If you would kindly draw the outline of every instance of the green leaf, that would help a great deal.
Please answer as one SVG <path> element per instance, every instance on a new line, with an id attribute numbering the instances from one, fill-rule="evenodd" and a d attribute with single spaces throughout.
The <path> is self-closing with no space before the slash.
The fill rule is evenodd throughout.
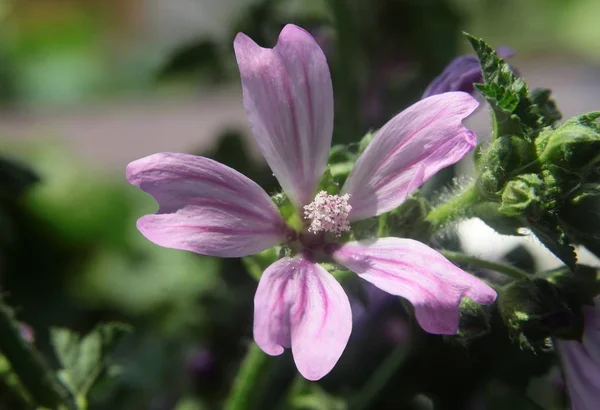
<path id="1" fill-rule="evenodd" d="M 574 272 L 565 267 L 539 273 L 535 275 L 550 282 L 559 289 L 565 296 L 567 302 L 572 309 L 580 309 L 584 306 L 594 306 L 594 299 L 600 292 L 600 275 L 597 267 L 578 264 Z"/>
<path id="2" fill-rule="evenodd" d="M 530 97 L 534 105 L 532 106 L 533 111 L 539 118 L 539 125 L 544 127 L 549 126 L 553 126 L 556 122 L 562 118 L 562 115 L 558 109 L 554 101 L 550 96 L 551 94 L 551 90 L 542 88 L 536 88 L 530 92 Z"/>
<path id="3" fill-rule="evenodd" d="M 570 237 L 576 242 L 584 246 L 598 257 L 600 257 L 600 185 L 590 184 L 584 184 L 581 190 L 560 209 L 560 219 Z"/>
<path id="4" fill-rule="evenodd" d="M 523 138 L 532 139 L 532 131 L 540 126 L 541 120 L 540 116 L 533 108 L 533 103 L 529 98 L 527 85 L 523 79 L 515 75 L 510 66 L 499 57 L 493 48 L 481 39 L 476 38 L 467 33 L 464 33 L 476 53 L 481 65 L 484 84 L 476 84 L 475 87 L 491 105 L 494 116 L 495 138 L 508 135 L 515 135 Z"/>
<path id="5" fill-rule="evenodd" d="M 558 218 L 554 214 L 547 213 L 536 219 L 532 218 L 528 218 L 530 229 L 548 250 L 549 250 L 571 269 L 575 269 L 577 258 L 574 247 L 572 245 L 563 228 L 560 226 Z"/>
<path id="6" fill-rule="evenodd" d="M 101 324 L 91 332 L 83 337 L 67 329 L 61 328 L 51 328 L 51 340 L 62 368 L 59 372 L 59 376 L 64 384 L 68 387 L 77 400 L 79 404 L 85 408 L 87 394 L 107 366 L 107 355 L 122 336 L 132 330 L 129 326 L 118 323 Z"/>

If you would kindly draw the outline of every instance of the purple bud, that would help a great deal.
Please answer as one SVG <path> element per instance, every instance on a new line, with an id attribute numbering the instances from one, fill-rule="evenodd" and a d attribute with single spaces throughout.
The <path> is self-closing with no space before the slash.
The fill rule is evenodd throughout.
<path id="1" fill-rule="evenodd" d="M 452 60 L 440 75 L 432 81 L 425 91 L 422 98 L 430 97 L 430 96 L 452 91 L 463 91 L 472 94 L 474 91 L 473 83 L 479 83 L 483 82 L 481 68 L 477 57 L 470 55 L 461 55 Z M 504 58 L 508 58 L 516 53 L 510 47 L 502 46 L 496 50 L 499 57 Z"/>

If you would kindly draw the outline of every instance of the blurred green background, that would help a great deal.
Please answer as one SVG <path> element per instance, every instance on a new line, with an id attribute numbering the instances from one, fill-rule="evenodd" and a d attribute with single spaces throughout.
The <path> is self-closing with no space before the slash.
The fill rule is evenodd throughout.
<path id="1" fill-rule="evenodd" d="M 419 97 L 427 85 L 453 57 L 470 51 L 460 31 L 469 31 L 495 45 L 509 45 L 518 52 L 512 63 L 532 85 L 552 88 L 565 116 L 597 108 L 600 91 L 600 30 L 597 25 L 600 3 L 596 0 L 333 0 L 0 0 L 0 205 L 0 290 L 21 320 L 33 328 L 36 345 L 51 357 L 48 333 L 49 326 L 63 326 L 84 332 L 103 321 L 117 320 L 133 324 L 135 329 L 113 353 L 119 374 L 95 388 L 91 405 L 95 409 L 218 409 L 251 337 L 252 296 L 256 285 L 239 260 L 219 260 L 155 246 L 141 236 L 134 225 L 138 217 L 156 209 L 152 200 L 125 182 L 124 171 L 127 162 L 160 151 L 190 152 L 210 156 L 247 174 L 272 193 L 277 185 L 261 160 L 246 123 L 231 40 L 242 30 L 262 45 L 272 47 L 282 26 L 290 21 L 310 30 L 326 52 L 333 76 L 336 99 L 336 142 L 353 142 Z M 391 303 L 369 324 L 373 330 L 368 336 L 355 335 L 339 367 L 323 382 L 328 391 L 344 395 L 362 383 L 369 373 L 400 340 L 402 307 Z M 485 408 L 534 408 L 523 402 L 512 407 L 494 407 L 490 403 L 513 399 L 503 386 L 481 387 L 481 399 L 468 390 L 455 403 L 487 403 Z M 265 409 L 282 394 L 278 389 L 294 376 L 289 355 L 274 359 L 284 378 L 272 382 L 271 398 L 265 398 Z M 318 403 L 309 409 L 344 409 L 324 391 L 311 390 Z M 394 408 L 409 399 L 386 392 L 375 408 Z M 488 128 L 483 109 L 472 125 L 483 136 Z M 0 393 L 0 408 L 13 410 L 13 405 Z M 411 408 L 427 408 L 410 397 Z M 549 397 L 543 385 L 539 396 Z"/>

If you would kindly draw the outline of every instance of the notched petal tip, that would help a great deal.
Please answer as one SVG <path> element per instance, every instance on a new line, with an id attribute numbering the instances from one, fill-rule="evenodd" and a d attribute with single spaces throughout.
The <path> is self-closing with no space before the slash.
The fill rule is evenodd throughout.
<path id="1" fill-rule="evenodd" d="M 479 303 L 486 304 L 492 303 L 496 296 L 495 291 L 480 279 L 473 276 L 454 265 L 438 252 L 424 244 L 410 239 L 390 238 L 382 238 L 370 243 L 362 242 L 350 242 L 333 250 L 333 259 L 356 273 L 362 278 L 388 293 L 406 298 L 413 305 L 417 321 L 425 331 L 435 334 L 455 334 L 458 330 L 460 315 L 460 303 L 464 297 L 469 297 Z"/>
<path id="2" fill-rule="evenodd" d="M 320 266 L 302 258 L 283 258 L 269 266 L 261 277 L 254 300 L 254 337 L 257 344 L 269 355 L 280 355 L 284 347 L 291 347 L 295 363 L 300 373 L 309 380 L 317 380 L 329 373 L 339 359 L 348 341 L 352 327 L 350 304 L 346 295 L 340 284 L 326 271 Z"/>
<path id="3" fill-rule="evenodd" d="M 392 210 L 401 204 L 411 191 L 427 180 L 440 170 L 459 161 L 476 146 L 477 140 L 475 134 L 463 125 L 463 120 L 476 110 L 479 104 L 477 100 L 465 92 L 449 92 L 428 97 L 409 107 L 397 115 L 381 128 L 353 168 L 342 189 L 342 193 L 350 193 L 352 210 L 350 220 L 356 221 L 378 215 Z"/>
<path id="4" fill-rule="evenodd" d="M 333 128 L 333 92 L 329 70 L 325 56 L 312 36 L 304 30 L 294 25 L 287 25 L 281 32 L 277 43 L 273 49 L 260 47 L 247 36 L 238 34 L 234 42 L 235 52 L 242 80 L 243 100 L 250 124 L 262 154 L 291 201 L 300 209 L 311 201 L 326 166 Z"/>
<path id="5" fill-rule="evenodd" d="M 145 237 L 160 246 L 190 251 L 204 255 L 224 257 L 240 257 L 253 254 L 281 243 L 285 238 L 286 226 L 277 209 L 268 196 L 258 185 L 240 173 L 211 159 L 187 154 L 162 153 L 148 156 L 127 165 L 126 176 L 129 182 L 151 195 L 159 205 L 157 213 L 144 216 L 137 221 L 138 228 Z"/>
<path id="6" fill-rule="evenodd" d="M 286 24 L 279 34 L 278 42 L 281 41 L 287 42 L 288 41 L 294 42 L 295 41 L 299 41 L 301 42 L 308 41 L 316 46 L 320 48 L 318 44 L 312 35 L 308 31 L 303 28 L 293 24 Z"/>
<path id="7" fill-rule="evenodd" d="M 135 186 L 140 187 L 144 179 L 142 175 L 143 173 L 153 167 L 153 165 L 163 162 L 171 153 L 164 152 L 166 153 L 156 153 L 133 161 L 129 163 L 126 167 L 125 174 L 127 179 L 129 183 Z"/>

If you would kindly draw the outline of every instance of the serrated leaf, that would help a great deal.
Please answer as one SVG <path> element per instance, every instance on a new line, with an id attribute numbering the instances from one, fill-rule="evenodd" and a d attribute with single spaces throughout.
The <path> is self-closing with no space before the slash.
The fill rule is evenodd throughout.
<path id="1" fill-rule="evenodd" d="M 85 403 L 85 399 L 89 391 L 107 366 L 106 356 L 122 336 L 131 330 L 129 326 L 118 323 L 110 323 L 100 325 L 83 337 L 76 333 L 64 328 L 51 328 L 51 340 L 62 368 L 59 372 L 59 376 L 79 402 Z"/>
<path id="2" fill-rule="evenodd" d="M 491 106 L 494 114 L 495 128 L 498 134 L 493 137 L 516 135 L 525 138 L 531 138 L 532 130 L 539 127 L 540 117 L 533 109 L 533 102 L 529 99 L 527 85 L 523 79 L 515 75 L 510 66 L 499 57 L 494 49 L 483 40 L 464 33 L 477 55 L 482 69 L 484 84 L 476 84 L 475 88 L 481 93 Z"/>
<path id="3" fill-rule="evenodd" d="M 597 268 L 591 266 L 578 264 L 574 272 L 564 268 L 556 269 L 539 273 L 535 275 L 552 283 L 568 297 L 567 301 L 572 307 L 590 306 L 594 306 L 594 299 L 600 292 L 600 276 Z"/>
<path id="4" fill-rule="evenodd" d="M 542 88 L 533 89 L 530 94 L 531 101 L 533 102 L 533 111 L 539 118 L 539 125 L 543 127 L 554 125 L 557 121 L 561 119 L 562 115 L 558 109 L 554 100 L 550 97 L 551 93 L 551 90 Z"/>

